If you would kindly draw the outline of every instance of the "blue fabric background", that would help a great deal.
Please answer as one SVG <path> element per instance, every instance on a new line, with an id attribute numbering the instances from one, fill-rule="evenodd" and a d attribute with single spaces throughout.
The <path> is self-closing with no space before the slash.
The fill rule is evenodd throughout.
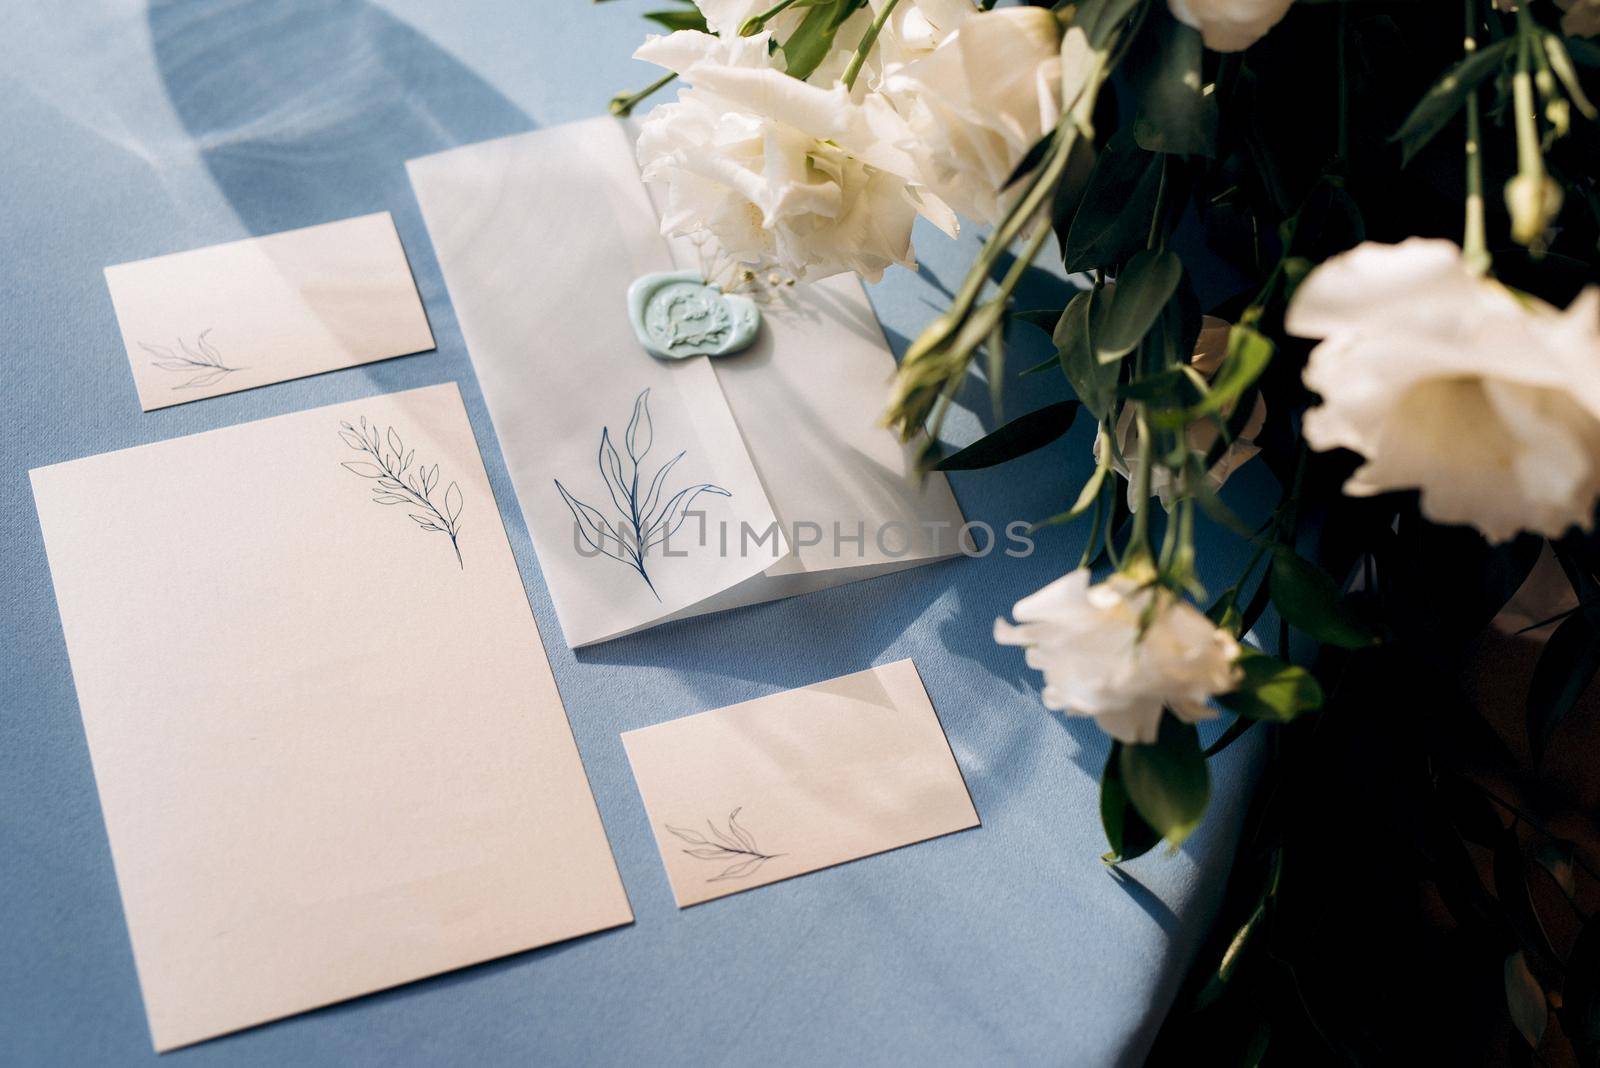
<path id="1" fill-rule="evenodd" d="M 149 6 L 132 0 L 12 1 L 0 14 L 0 235 L 0 329 L 4 358 L 0 408 L 0 886 L 0 1061 L 27 1064 L 134 1064 L 154 1061 L 26 473 L 36 466 L 358 397 L 455 379 L 463 392 L 554 668 L 637 918 L 636 925 L 378 994 L 169 1055 L 181 1064 L 1013 1062 L 1096 1065 L 1139 1062 L 1219 897 L 1257 751 L 1242 743 L 1216 763 L 1212 817 L 1180 853 L 1151 855 L 1116 871 L 1101 865 L 1096 783 L 1107 745 L 1093 724 L 1048 715 L 1019 651 L 992 644 L 992 618 L 1075 563 L 1083 534 L 1077 527 L 1047 531 L 1031 559 L 958 560 L 791 601 L 675 624 L 576 655 L 566 650 L 402 165 L 409 156 L 599 113 L 614 90 L 643 86 L 655 71 L 629 59 L 651 2 L 243 0 Z M 973 793 L 983 828 L 687 910 L 676 911 L 620 744 L 618 732 L 910 656 L 919 666 Z M 394 212 L 439 344 L 436 352 L 141 414 L 100 271 L 104 265 L 384 209 Z M 1089 471 L 1089 427 L 997 474 L 960 474 L 951 479 L 967 515 L 996 525 L 1055 513 Z M 976 239 L 952 243 L 931 230 L 920 235 L 921 272 L 895 270 L 871 295 L 892 342 L 900 351 L 958 282 Z M 1011 415 L 1065 394 L 1057 375 L 1029 377 L 1006 400 Z M 1226 586 L 1242 559 L 1231 539 L 1207 533 L 1213 588 Z M 1040 270 L 1025 281 L 1022 307 L 1061 301 L 1063 282 Z M 1229 486 L 1238 508 L 1265 497 L 1269 477 L 1254 464 Z M 952 432 L 970 439 L 992 422 L 979 387 Z M 1048 355 L 1047 339 L 1021 328 L 1015 367 Z"/>

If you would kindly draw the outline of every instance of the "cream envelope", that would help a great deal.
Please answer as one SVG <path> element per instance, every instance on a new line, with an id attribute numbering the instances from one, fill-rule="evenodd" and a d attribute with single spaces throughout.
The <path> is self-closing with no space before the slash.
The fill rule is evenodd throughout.
<path id="1" fill-rule="evenodd" d="M 107 267 L 105 273 L 141 404 L 145 411 L 434 348 L 433 338 L 390 214 L 385 212 Z"/>
<path id="2" fill-rule="evenodd" d="M 679 908 L 979 825 L 969 793 L 912 660 L 903 660 L 877 668 L 621 735 Z"/>
<path id="3" fill-rule="evenodd" d="M 963 516 L 941 474 L 918 486 L 911 453 L 877 422 L 895 364 L 860 284 L 853 276 L 795 288 L 762 308 L 765 323 L 751 350 L 719 359 L 655 360 L 639 345 L 627 318 L 629 282 L 646 273 L 699 267 L 699 254 L 688 242 L 663 240 L 649 194 L 640 180 L 628 128 L 606 117 L 459 148 L 409 162 L 408 168 L 567 641 L 578 648 L 673 619 L 793 595 L 948 557 L 957 553 Z M 657 471 L 672 462 L 662 494 L 692 491 L 680 511 L 648 511 L 640 538 L 637 502 L 626 491 L 637 476 L 647 496 Z M 647 389 L 653 450 L 636 460 L 624 446 Z M 635 561 L 605 534 L 617 530 L 648 549 Z M 673 537 L 651 544 L 651 521 Z M 596 533 L 613 553 L 596 552 Z"/>
<path id="4" fill-rule="evenodd" d="M 452 383 L 327 407 L 38 469 L 31 476 L 154 1045 L 161 1051 L 465 965 L 630 922 L 632 917 L 457 389 Z"/>

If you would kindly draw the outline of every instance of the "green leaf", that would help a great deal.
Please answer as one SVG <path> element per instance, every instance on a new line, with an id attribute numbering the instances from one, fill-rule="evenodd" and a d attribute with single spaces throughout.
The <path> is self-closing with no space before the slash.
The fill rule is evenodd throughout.
<path id="1" fill-rule="evenodd" d="M 1244 648 L 1238 661 L 1244 676 L 1236 690 L 1217 696 L 1218 703 L 1245 718 L 1287 723 L 1302 713 L 1320 708 L 1323 702 L 1323 692 L 1317 680 L 1304 668 L 1289 664 L 1253 649 Z"/>
<path id="2" fill-rule="evenodd" d="M 1309 636 L 1323 643 L 1345 648 L 1359 648 L 1374 645 L 1380 640 L 1378 634 L 1356 616 L 1332 579 L 1322 569 L 1287 549 L 1279 548 L 1274 554 L 1269 581 L 1272 601 L 1282 617 Z"/>
<path id="3" fill-rule="evenodd" d="M 1103 327 L 1095 337 L 1096 356 L 1103 361 L 1114 361 L 1131 352 L 1149 330 L 1177 289 L 1183 273 L 1182 263 L 1177 255 L 1166 249 L 1148 249 L 1134 255 L 1118 278 L 1115 293 Z"/>
<path id="4" fill-rule="evenodd" d="M 823 0 L 810 7 L 801 23 L 782 44 L 780 49 L 784 57 L 786 73 L 802 80 L 810 76 L 832 50 L 836 33 L 840 26 L 857 8 L 865 6 L 865 0 Z"/>
<path id="5" fill-rule="evenodd" d="M 986 436 L 934 465 L 934 469 L 944 471 L 986 468 L 1011 460 L 1043 447 L 1065 434 L 1070 427 L 1079 404 L 1075 401 L 1064 401 L 1048 405 L 1005 424 Z"/>
<path id="6" fill-rule="evenodd" d="M 1142 33 L 1124 68 L 1138 104 L 1132 130 L 1137 145 L 1152 152 L 1212 157 L 1214 153 L 1219 113 L 1215 95 L 1205 92 L 1203 73 L 1203 45 L 1199 31 L 1180 23 L 1164 10 L 1155 7 L 1147 17 L 1150 27 Z"/>
<path id="7" fill-rule="evenodd" d="M 1194 381 L 1185 371 L 1174 368 L 1125 383 L 1117 388 L 1118 395 L 1126 399 L 1142 401 L 1154 412 L 1180 413 L 1201 398 Z"/>
<path id="8" fill-rule="evenodd" d="M 1058 369 L 1060 365 L 1058 355 L 1054 354 L 1044 360 L 1028 367 L 1019 373 L 1019 378 L 1045 373 L 1049 371 Z"/>
<path id="9" fill-rule="evenodd" d="M 1591 916 L 1580 932 L 1566 961 L 1561 1007 L 1557 1010 L 1563 1031 L 1573 1046 L 1579 1065 L 1591 1066 L 1600 1064 L 1600 916 Z"/>
<path id="10" fill-rule="evenodd" d="M 1175 848 L 1199 825 L 1209 800 L 1209 776 L 1196 728 L 1179 720 L 1169 712 L 1163 712 L 1158 740 L 1152 744 L 1123 745 L 1120 756 L 1121 776 L 1133 805 L 1146 822 Z"/>
<path id="11" fill-rule="evenodd" d="M 1148 825 L 1132 805 L 1121 777 L 1121 742 L 1113 742 L 1101 779 L 1100 813 L 1109 848 L 1103 859 L 1108 862 L 1119 862 L 1129 860 L 1146 853 L 1161 840 L 1161 835 Z"/>
<path id="12" fill-rule="evenodd" d="M 1063 311 L 1055 308 L 1036 308 L 1016 311 L 1011 314 L 1011 320 L 1026 323 L 1039 329 L 1048 334 L 1053 332 Z"/>
<path id="13" fill-rule="evenodd" d="M 1068 229 L 1063 256 L 1065 269 L 1072 273 L 1125 262 L 1145 245 L 1161 177 L 1160 157 L 1135 145 L 1130 134 L 1115 135 L 1097 158 L 1082 199 Z"/>
<path id="14" fill-rule="evenodd" d="M 1600 635 L 1584 611 L 1578 611 L 1567 617 L 1550 636 L 1537 660 L 1527 696 L 1526 724 L 1531 751 L 1536 762 L 1541 760 L 1554 734 L 1589 686 L 1600 667 Z"/>
<path id="15" fill-rule="evenodd" d="M 1270 362 L 1275 350 L 1273 342 L 1249 325 L 1237 324 L 1230 331 L 1228 353 L 1201 400 L 1181 412 L 1158 415 L 1155 420 L 1157 424 L 1174 428 L 1222 412 L 1255 383 Z"/>
<path id="16" fill-rule="evenodd" d="M 708 27 L 704 16 L 696 8 L 682 11 L 661 11 L 645 13 L 643 17 L 660 25 L 670 32 L 685 30 L 708 32 Z"/>
<path id="17" fill-rule="evenodd" d="M 1479 49 L 1453 66 L 1422 98 L 1392 138 L 1401 143 L 1403 154 L 1402 166 L 1408 163 L 1454 116 L 1463 106 L 1468 96 L 1485 79 L 1494 73 L 1506 59 L 1518 38 L 1511 36 Z"/>
<path id="18" fill-rule="evenodd" d="M 1523 952 L 1517 951 L 1506 958 L 1504 966 L 1504 985 L 1508 1009 L 1512 1021 L 1530 1048 L 1537 1049 L 1548 1021 L 1548 1007 L 1544 991 L 1530 970 Z"/>
<path id="19" fill-rule="evenodd" d="M 1082 291 L 1075 296 L 1061 316 L 1053 335 L 1060 367 L 1084 407 L 1099 421 L 1106 419 L 1115 400 L 1120 364 L 1116 362 L 1102 362 L 1096 357 L 1093 338 L 1102 327 L 1114 284 L 1102 288 Z"/>

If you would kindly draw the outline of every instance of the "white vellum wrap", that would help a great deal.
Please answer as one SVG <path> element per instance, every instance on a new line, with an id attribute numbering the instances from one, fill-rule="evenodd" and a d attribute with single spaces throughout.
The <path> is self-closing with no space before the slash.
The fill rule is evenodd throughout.
<path id="1" fill-rule="evenodd" d="M 568 644 L 583 647 L 675 619 L 804 593 L 953 556 L 963 516 L 942 474 L 916 485 L 912 453 L 877 423 L 893 360 L 858 279 L 847 275 L 791 289 L 763 306 L 763 330 L 749 351 L 719 359 L 655 360 L 641 349 L 628 322 L 626 290 L 642 273 L 701 268 L 700 252 L 686 241 L 666 241 L 634 158 L 631 131 L 613 118 L 598 118 L 473 145 L 407 162 L 410 175 Z M 652 447 L 639 464 L 642 480 L 684 451 L 665 481 L 664 494 L 706 482 L 729 492 L 695 497 L 692 516 L 669 542 L 644 554 L 648 584 L 633 566 L 589 551 L 555 482 L 608 517 L 617 514 L 601 472 L 603 427 L 628 468 L 624 437 L 638 395 L 649 388 Z"/>

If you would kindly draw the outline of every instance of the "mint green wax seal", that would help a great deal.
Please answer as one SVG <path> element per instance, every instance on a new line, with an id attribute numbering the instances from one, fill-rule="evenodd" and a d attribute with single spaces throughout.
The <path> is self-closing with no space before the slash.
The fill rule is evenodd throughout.
<path id="1" fill-rule="evenodd" d="M 636 336 L 645 349 L 658 358 L 676 360 L 695 355 L 722 356 L 743 350 L 754 341 L 760 326 L 760 311 L 749 297 L 725 293 L 692 270 L 648 274 L 635 280 L 628 289 L 629 314 Z"/>

